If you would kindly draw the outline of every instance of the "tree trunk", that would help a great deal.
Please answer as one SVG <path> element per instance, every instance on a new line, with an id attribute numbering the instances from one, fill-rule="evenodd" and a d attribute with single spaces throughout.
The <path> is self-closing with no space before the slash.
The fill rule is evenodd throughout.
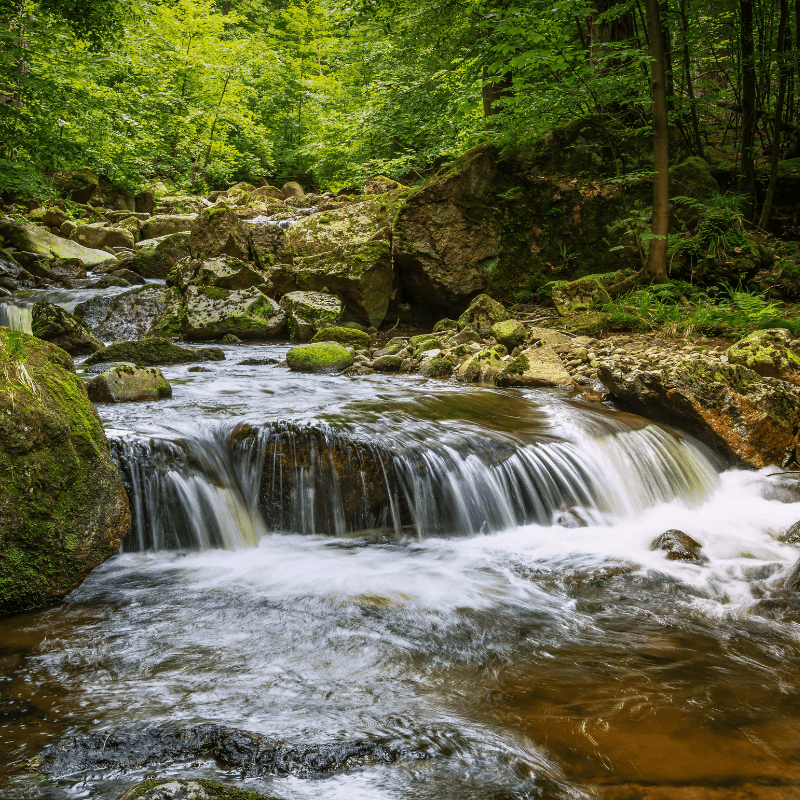
<path id="1" fill-rule="evenodd" d="M 704 150 L 700 133 L 699 122 L 691 72 L 691 64 L 688 41 L 689 27 L 688 18 L 686 12 L 686 0 L 681 0 L 680 5 L 680 12 L 682 27 L 683 61 L 687 93 L 689 98 L 694 144 L 697 154 L 704 159 Z"/>
<path id="2" fill-rule="evenodd" d="M 741 103 L 742 107 L 741 166 L 738 191 L 747 197 L 746 217 L 751 221 L 754 215 L 755 193 L 755 171 L 754 167 L 756 124 L 756 76 L 753 31 L 753 0 L 740 0 L 740 4 L 742 91 Z"/>
<path id="3" fill-rule="evenodd" d="M 650 243 L 648 273 L 651 278 L 662 281 L 666 279 L 669 218 L 669 144 L 668 115 L 663 44 L 658 0 L 645 0 L 645 5 L 651 62 L 650 67 L 650 81 L 653 106 L 654 162 L 654 190 L 652 214 L 652 238 Z"/>
<path id="4" fill-rule="evenodd" d="M 227 88 L 231 76 L 229 74 L 225 79 L 217 106 L 215 116 L 212 125 L 208 144 L 202 169 L 203 174 L 206 175 L 207 166 L 210 158 L 210 154 L 213 143 L 216 125 L 218 120 L 220 110 Z"/>
<path id="5" fill-rule="evenodd" d="M 778 91 L 775 108 L 770 175 L 768 188 L 759 223 L 759 228 L 766 229 L 771 213 L 777 181 L 778 162 L 780 157 L 780 148 L 784 102 L 787 76 L 786 66 L 783 59 L 783 53 L 786 48 L 786 30 L 789 13 L 787 0 L 780 0 L 780 17 L 778 30 L 777 47 L 778 68 L 779 72 Z"/>
<path id="6" fill-rule="evenodd" d="M 484 117 L 487 119 L 500 113 L 500 108 L 495 102 L 504 97 L 509 97 L 512 93 L 513 77 L 510 70 L 501 76 L 490 75 L 486 66 L 482 67 L 482 94 Z"/>

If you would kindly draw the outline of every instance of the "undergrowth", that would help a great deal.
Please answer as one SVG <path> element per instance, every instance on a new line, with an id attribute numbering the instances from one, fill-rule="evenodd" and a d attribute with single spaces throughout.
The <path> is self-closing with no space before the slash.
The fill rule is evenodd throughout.
<path id="1" fill-rule="evenodd" d="M 658 331 L 670 336 L 686 336 L 697 333 L 725 336 L 738 336 L 753 330 L 769 328 L 787 328 L 793 333 L 800 333 L 800 320 L 782 316 L 781 303 L 767 301 L 762 295 L 748 292 L 741 287 L 724 286 L 702 289 L 682 281 L 674 281 L 668 284 L 640 288 L 603 305 L 602 310 L 610 314 L 609 324 L 612 328 L 635 331 Z"/>

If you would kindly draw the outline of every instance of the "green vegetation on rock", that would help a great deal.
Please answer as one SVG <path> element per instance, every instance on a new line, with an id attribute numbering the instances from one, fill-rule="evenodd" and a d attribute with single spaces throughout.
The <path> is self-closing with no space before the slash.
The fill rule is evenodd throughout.
<path id="1" fill-rule="evenodd" d="M 182 347 L 174 344 L 165 337 L 150 337 L 136 341 L 125 341 L 111 344 L 96 352 L 86 360 L 86 364 L 118 362 L 130 362 L 140 366 L 146 366 L 188 363 L 198 361 L 218 361 L 226 359 L 223 352 L 218 346 L 198 349 Z"/>
<path id="2" fill-rule="evenodd" d="M 287 354 L 287 363 L 291 370 L 304 372 L 339 372 L 353 365 L 354 361 L 353 357 L 347 349 L 339 343 L 328 341 L 296 346 L 290 349 Z"/>
<path id="3" fill-rule="evenodd" d="M 336 326 L 321 329 L 310 341 L 314 343 L 322 341 L 328 341 L 337 342 L 347 347 L 352 347 L 356 349 L 370 348 L 371 339 L 369 334 L 356 329 Z"/>

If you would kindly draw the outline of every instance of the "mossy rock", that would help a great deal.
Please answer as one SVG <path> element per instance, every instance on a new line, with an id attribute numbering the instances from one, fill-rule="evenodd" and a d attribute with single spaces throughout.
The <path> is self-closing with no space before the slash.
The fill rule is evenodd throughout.
<path id="1" fill-rule="evenodd" d="M 496 348 L 488 348 L 471 357 L 460 366 L 456 374 L 457 380 L 465 382 L 492 382 L 505 365 L 502 357 L 505 353 L 505 348 L 502 348 L 502 353 Z"/>
<path id="2" fill-rule="evenodd" d="M 610 295 L 600 280 L 595 277 L 587 277 L 573 281 L 565 282 L 552 286 L 552 299 L 557 312 L 562 316 L 598 309 L 604 305 L 610 303 Z"/>
<path id="3" fill-rule="evenodd" d="M 459 331 L 470 326 L 482 336 L 489 336 L 493 324 L 509 319 L 510 315 L 500 303 L 487 295 L 481 294 L 476 297 L 464 313 L 459 317 L 458 324 Z"/>
<path id="4" fill-rule="evenodd" d="M 711 173 L 710 165 L 703 158 L 692 156 L 680 163 L 669 168 L 670 192 L 670 197 L 685 196 L 700 200 L 704 200 L 712 196 L 720 188 L 718 183 Z"/>
<path id="5" fill-rule="evenodd" d="M 147 244 L 134 250 L 133 261 L 133 270 L 146 278 L 167 278 L 178 262 L 188 257 L 190 252 L 189 246 L 190 234 L 186 232 L 179 232 L 151 241 Z"/>
<path id="6" fill-rule="evenodd" d="M 455 362 L 451 356 L 442 354 L 433 358 L 425 360 L 420 367 L 420 373 L 427 378 L 436 379 L 443 379 L 448 378 L 453 374 L 455 367 Z"/>
<path id="7" fill-rule="evenodd" d="M 98 339 L 81 319 L 71 314 L 59 306 L 46 301 L 40 301 L 34 305 L 32 312 L 32 332 L 38 338 L 50 342 L 62 348 L 71 355 L 81 355 L 98 351 L 104 347 L 103 342 Z"/>
<path id="8" fill-rule="evenodd" d="M 108 370 L 90 380 L 86 385 L 88 396 L 93 402 L 102 404 L 130 402 L 146 402 L 169 398 L 173 395 L 171 386 L 157 367 L 139 367 L 129 362 L 117 363 Z"/>
<path id="9" fill-rule="evenodd" d="M 369 348 L 371 343 L 370 335 L 360 330 L 346 327 L 332 326 L 321 330 L 312 338 L 311 343 L 327 341 L 337 342 L 347 347 L 352 347 L 356 349 L 360 349 Z"/>
<path id="10" fill-rule="evenodd" d="M 507 320 L 494 324 L 491 329 L 491 333 L 499 343 L 505 346 L 510 352 L 524 343 L 527 335 L 526 328 L 518 320 L 511 320 Z"/>
<path id="11" fill-rule="evenodd" d="M 415 349 L 427 341 L 434 341 L 439 342 L 439 338 L 433 334 L 421 334 L 410 337 L 406 343 Z M 441 346 L 440 344 L 437 346 Z"/>
<path id="12" fill-rule="evenodd" d="M 230 291 L 218 287 L 204 286 L 189 286 L 184 296 L 180 311 L 182 332 L 188 340 L 198 341 L 221 338 L 228 333 L 243 339 L 267 339 L 276 336 L 285 328 L 286 314 L 274 300 L 261 293 L 257 288 Z"/>
<path id="13" fill-rule="evenodd" d="M 287 313 L 290 336 L 293 341 L 307 341 L 313 338 L 318 331 L 328 326 L 334 325 L 340 321 L 343 309 L 342 304 L 338 297 L 328 293 L 320 292 L 290 292 L 281 298 L 280 305 Z"/>
<path id="14" fill-rule="evenodd" d="M 389 354 L 384 354 L 377 357 L 372 364 L 372 368 L 377 371 L 386 372 L 398 371 L 402 365 L 403 359 L 401 356 Z"/>
<path id="15" fill-rule="evenodd" d="M 225 359 L 224 351 L 217 347 L 196 349 L 177 346 L 164 337 L 155 336 L 136 341 L 125 341 L 112 344 L 93 354 L 84 363 L 88 365 L 100 363 L 119 362 L 130 362 L 140 366 L 147 366 L 177 364 L 201 361 L 219 361 Z"/>
<path id="16" fill-rule="evenodd" d="M 294 371 L 307 372 L 339 372 L 353 365 L 354 361 L 353 356 L 342 344 L 327 341 L 295 346 L 288 351 L 286 359 L 289 367 Z"/>
<path id="17" fill-rule="evenodd" d="M 439 349 L 443 349 L 444 345 L 438 338 L 427 338 L 415 348 L 414 355 L 416 358 L 428 351 Z"/>
<path id="18" fill-rule="evenodd" d="M 798 382 L 797 372 L 800 367 L 800 358 L 787 346 L 791 336 L 787 329 L 768 329 L 755 331 L 743 338 L 726 351 L 729 363 L 743 365 L 759 375 Z"/>
<path id="19" fill-rule="evenodd" d="M 116 800 L 161 800 L 173 797 L 177 800 L 188 796 L 192 790 L 198 793 L 202 792 L 201 798 L 206 797 L 212 800 L 281 800 L 274 796 L 243 789 L 211 780 L 198 778 L 184 779 L 166 778 L 148 779 L 125 791 Z"/>
<path id="20" fill-rule="evenodd" d="M 101 422 L 80 379 L 74 374 L 71 356 L 57 346 L 25 334 L 0 328 L 0 615 L 56 601 L 80 584 L 90 570 L 118 551 L 123 534 L 131 527 L 128 499 L 111 456 Z"/>
<path id="21" fill-rule="evenodd" d="M 593 336 L 598 334 L 608 327 L 609 324 L 610 314 L 602 312 L 588 312 L 580 314 L 573 314 L 558 320 L 558 326 L 571 333 Z"/>
<path id="22" fill-rule="evenodd" d="M 458 328 L 458 321 L 446 318 L 440 320 L 434 325 L 433 332 L 436 333 L 448 331 L 456 331 Z"/>

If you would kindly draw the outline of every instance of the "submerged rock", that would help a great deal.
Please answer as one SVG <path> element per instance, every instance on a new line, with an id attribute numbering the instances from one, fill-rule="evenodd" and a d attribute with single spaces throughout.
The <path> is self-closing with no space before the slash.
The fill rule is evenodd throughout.
<path id="1" fill-rule="evenodd" d="M 353 365 L 354 359 L 351 353 L 341 344 L 334 342 L 320 342 L 312 344 L 302 345 L 292 348 L 288 351 L 286 359 L 289 367 L 294 371 L 311 372 L 339 372 Z"/>
<path id="2" fill-rule="evenodd" d="M 108 362 L 131 362 L 139 366 L 147 366 L 189 363 L 199 361 L 220 361 L 226 358 L 221 348 L 213 347 L 199 349 L 182 347 L 163 337 L 150 337 L 136 341 L 124 341 L 107 346 L 91 355 L 84 363 L 90 365 Z"/>
<path id="3" fill-rule="evenodd" d="M 74 374 L 72 360 L 61 348 L 23 333 L 0 329 L 0 615 L 57 601 L 81 583 L 91 569 L 115 553 L 131 524 L 128 500 L 112 458 L 101 422 L 80 379 Z"/>
<path id="4" fill-rule="evenodd" d="M 351 742 L 324 744 L 290 745 L 264 735 L 210 723 L 188 728 L 161 727 L 135 731 L 100 731 L 84 736 L 67 737 L 47 747 L 40 753 L 35 766 L 40 774 L 55 778 L 91 770 L 136 770 L 146 766 L 204 759 L 213 759 L 221 769 L 235 770 L 247 777 L 294 774 L 299 775 L 315 775 L 380 763 L 392 763 L 401 757 L 424 758 L 422 754 L 396 751 L 370 742 Z"/>
<path id="5" fill-rule="evenodd" d="M 71 355 L 81 355 L 98 351 L 104 347 L 103 343 L 91 332 L 83 320 L 71 314 L 59 306 L 45 301 L 40 301 L 34 305 L 32 312 L 32 331 L 37 338 L 51 342 L 60 347 Z"/>
<path id="6" fill-rule="evenodd" d="M 709 560 L 701 553 L 702 545 L 698 542 L 680 530 L 671 529 L 654 539 L 650 546 L 650 550 L 661 550 L 665 552 L 668 560 L 678 560 L 698 564 L 705 564 Z"/>
<path id="7" fill-rule="evenodd" d="M 568 385 L 572 384 L 572 379 L 556 353 L 549 347 L 545 345 L 528 348 L 502 367 L 495 379 L 495 384 L 500 387 L 526 387 L 530 388 Z"/>
<path id="8" fill-rule="evenodd" d="M 157 367 L 138 367 L 128 361 L 117 364 L 89 381 L 86 385 L 88 396 L 95 403 L 103 404 L 129 402 L 147 402 L 172 397 L 171 386 Z"/>

